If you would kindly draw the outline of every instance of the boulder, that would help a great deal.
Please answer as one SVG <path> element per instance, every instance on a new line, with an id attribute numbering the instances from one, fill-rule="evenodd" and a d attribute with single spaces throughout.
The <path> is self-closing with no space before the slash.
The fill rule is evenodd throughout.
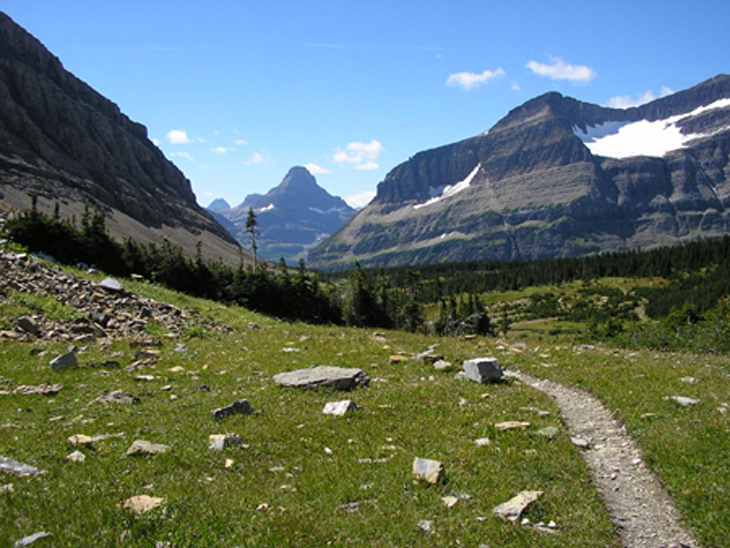
<path id="1" fill-rule="evenodd" d="M 494 514 L 498 517 L 514 522 L 518 519 L 521 514 L 528 505 L 538 500 L 543 495 L 543 491 L 523 491 L 508 501 L 497 506 L 494 510 Z"/>
<path id="2" fill-rule="evenodd" d="M 72 351 L 57 357 L 49 362 L 49 365 L 53 371 L 58 373 L 64 371 L 78 367 L 78 361 L 76 355 Z"/>
<path id="3" fill-rule="evenodd" d="M 339 390 L 350 390 L 361 385 L 367 385 L 371 379 L 360 369 L 354 368 L 342 368 L 330 366 L 318 366 L 312 368 L 277 374 L 273 378 L 274 383 L 281 386 L 288 387 L 295 387 L 305 389 L 315 389 L 325 387 L 330 387 Z"/>
<path id="4" fill-rule="evenodd" d="M 463 362 L 463 368 L 467 379 L 484 384 L 492 382 L 500 382 L 503 378 L 503 371 L 497 358 L 475 358 Z"/>
<path id="5" fill-rule="evenodd" d="M 211 411 L 211 415 L 214 420 L 219 420 L 238 414 L 247 415 L 254 414 L 255 412 L 248 400 L 239 400 L 228 406 L 216 409 Z"/>
<path id="6" fill-rule="evenodd" d="M 337 416 L 343 416 L 349 412 L 353 412 L 359 409 L 359 407 L 353 401 L 349 400 L 345 400 L 341 401 L 333 402 L 328 402 L 323 409 L 323 413 L 325 414 Z"/>
<path id="7" fill-rule="evenodd" d="M 444 475 L 445 470 L 443 462 L 415 457 L 413 464 L 413 475 L 418 479 L 422 479 L 429 483 L 434 484 L 438 483 Z"/>

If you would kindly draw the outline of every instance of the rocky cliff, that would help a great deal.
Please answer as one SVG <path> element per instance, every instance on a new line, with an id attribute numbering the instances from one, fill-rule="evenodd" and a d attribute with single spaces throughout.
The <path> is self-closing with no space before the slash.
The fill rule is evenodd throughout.
<path id="1" fill-rule="evenodd" d="M 197 205 L 190 183 L 148 138 L 146 128 L 126 117 L 117 106 L 64 69 L 60 61 L 39 42 L 4 14 L 0 12 L 0 199 L 17 208 L 27 208 L 30 203 L 29 195 L 37 194 L 40 207 L 49 210 L 58 202 L 61 216 L 80 218 L 86 205 L 93 210 L 104 210 L 108 215 L 108 226 L 113 235 L 123 238 L 128 236 L 143 241 L 160 242 L 163 237 L 194 255 L 196 242 L 201 241 L 203 256 L 239 262 L 238 244 L 210 215 Z"/>
<path id="2" fill-rule="evenodd" d="M 260 257 L 277 262 L 282 256 L 291 264 L 306 256 L 307 251 L 315 245 L 337 231 L 355 214 L 355 210 L 340 198 L 331 195 L 317 184 L 315 177 L 304 167 L 296 166 L 291 169 L 280 184 L 264 195 L 254 194 L 247 196 L 242 204 L 232 209 L 213 207 L 219 200 L 214 201 L 208 209 L 231 234 L 246 247 L 250 246 L 250 238 L 245 229 L 249 208 L 254 210 L 258 224 L 257 229 L 259 234 L 257 241 Z"/>
<path id="3" fill-rule="evenodd" d="M 730 116 L 730 76 L 721 75 L 690 89 L 632 109 L 611 109 L 585 103 L 554 93 L 542 95 L 514 109 L 486 133 L 467 140 L 420 153 L 393 169 L 378 186 L 377 197 L 340 231 L 309 253 L 311 265 L 320 268 L 348 267 L 357 259 L 364 265 L 397 265 L 454 261 L 529 259 L 576 256 L 604 251 L 647 248 L 726 234 L 730 225 Z"/>

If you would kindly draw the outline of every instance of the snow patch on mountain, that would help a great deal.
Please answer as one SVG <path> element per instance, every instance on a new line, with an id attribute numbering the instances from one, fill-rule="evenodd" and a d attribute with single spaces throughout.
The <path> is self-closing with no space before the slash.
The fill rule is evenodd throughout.
<path id="1" fill-rule="evenodd" d="M 273 203 L 270 203 L 269 205 L 262 208 L 257 209 L 254 211 L 258 214 L 273 210 L 275 207 Z"/>
<path id="2" fill-rule="evenodd" d="M 463 180 L 453 185 L 447 185 L 439 187 L 430 187 L 429 194 L 431 198 L 427 201 L 421 204 L 413 205 L 414 209 L 418 209 L 437 203 L 443 199 L 451 197 L 468 188 L 481 167 L 481 163 L 479 163 L 469 175 Z"/>
<path id="3" fill-rule="evenodd" d="M 685 147 L 688 142 L 698 138 L 710 136 L 720 131 L 725 131 L 727 127 L 708 134 L 683 134 L 680 125 L 682 121 L 713 109 L 724 108 L 730 106 L 730 98 L 725 98 L 714 102 L 709 105 L 700 107 L 688 113 L 673 116 L 666 119 L 654 121 L 641 120 L 634 122 L 609 122 L 593 127 L 588 125 L 586 133 L 577 127 L 573 127 L 574 134 L 579 137 L 594 155 L 619 159 L 637 156 L 644 156 L 661 157 L 670 152 Z"/>

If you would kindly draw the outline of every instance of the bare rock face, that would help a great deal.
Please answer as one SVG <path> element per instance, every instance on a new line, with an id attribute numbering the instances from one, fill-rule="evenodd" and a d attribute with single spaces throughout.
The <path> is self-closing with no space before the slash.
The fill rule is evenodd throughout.
<path id="1" fill-rule="evenodd" d="M 58 203 L 61 217 L 80 216 L 86 203 L 93 210 L 104 210 L 109 216 L 107 226 L 114 235 L 158 243 L 162 235 L 194 256 L 198 239 L 203 243 L 202 253 L 212 258 L 222 257 L 238 264 L 238 246 L 231 236 L 198 205 L 189 181 L 148 138 L 146 128 L 121 113 L 118 106 L 105 98 L 63 68 L 62 64 L 37 40 L 0 11 L 0 198 L 16 208 L 28 208 L 31 194 L 37 195 L 40 208 L 50 210 Z"/>
<path id="2" fill-rule="evenodd" d="M 392 170 L 378 186 L 376 198 L 349 221 L 343 229 L 310 252 L 310 264 L 316 268 L 348 267 L 356 260 L 367 267 L 441 263 L 455 261 L 528 260 L 559 257 L 574 257 L 596 252 L 655 247 L 728 234 L 730 226 L 730 75 L 720 75 L 695 87 L 632 109 L 612 109 L 586 103 L 553 92 L 537 97 L 512 110 L 487 132 L 469 139 L 419 153 Z M 671 127 L 682 144 L 659 151 L 641 147 L 627 155 L 612 153 L 594 146 L 596 140 L 634 122 L 659 123 Z"/>

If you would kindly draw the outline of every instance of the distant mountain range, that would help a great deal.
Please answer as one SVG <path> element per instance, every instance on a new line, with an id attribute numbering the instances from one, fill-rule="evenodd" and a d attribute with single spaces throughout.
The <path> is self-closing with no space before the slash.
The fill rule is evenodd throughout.
<path id="1" fill-rule="evenodd" d="M 259 256 L 265 260 L 276 261 L 283 257 L 289 264 L 293 264 L 306 255 L 309 249 L 336 232 L 356 213 L 343 199 L 331 195 L 317 184 L 315 177 L 304 167 L 296 166 L 291 169 L 280 184 L 265 194 L 251 194 L 238 206 L 232 209 L 224 199 L 215 199 L 206 209 L 245 247 L 250 247 L 251 239 L 245 228 L 249 209 L 253 209 L 258 225 L 257 243 Z"/>
<path id="2" fill-rule="evenodd" d="M 24 209 L 31 205 L 30 195 L 37 195 L 39 209 L 50 212 L 57 202 L 62 218 L 81 218 L 85 207 L 106 212 L 109 231 L 120 239 L 130 237 L 141 242 L 161 243 L 165 240 L 179 246 L 192 257 L 196 252 L 196 244 L 200 242 L 203 257 L 238 264 L 241 256 L 239 244 L 197 203 L 189 181 L 148 138 L 146 128 L 123 115 L 117 106 L 64 69 L 61 63 L 43 45 L 0 11 L 0 199 L 15 208 Z M 248 252 L 243 252 L 244 261 L 252 262 Z"/>
<path id="3" fill-rule="evenodd" d="M 317 268 L 350 267 L 356 259 L 364 266 L 424 264 L 456 261 L 530 259 L 577 256 L 606 251 L 648 248 L 727 234 L 730 223 L 730 75 L 720 75 L 691 88 L 634 108 L 613 109 L 582 102 L 554 92 L 537 97 L 512 110 L 488 132 L 466 140 L 419 153 L 392 170 L 378 186 L 376 198 L 336 234 L 309 252 L 310 264 Z"/>

